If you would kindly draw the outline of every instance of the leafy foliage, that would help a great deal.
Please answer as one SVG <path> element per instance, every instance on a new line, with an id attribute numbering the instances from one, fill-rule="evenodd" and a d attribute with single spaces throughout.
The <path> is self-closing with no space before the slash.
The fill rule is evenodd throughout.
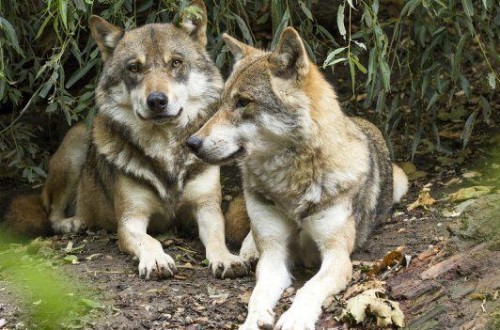
<path id="1" fill-rule="evenodd" d="M 209 25 L 209 49 L 217 65 L 227 72 L 231 60 L 220 37 L 225 31 L 257 47 L 275 47 L 282 29 L 291 24 L 301 32 L 310 57 L 325 68 L 339 70 L 349 78 L 353 102 L 346 104 L 351 109 L 375 109 L 375 118 L 383 128 L 389 144 L 394 139 L 403 139 L 410 148 L 404 152 L 413 158 L 425 136 L 432 137 L 432 145 L 426 147 L 438 152 L 448 151 L 441 142 L 440 135 L 444 119 L 454 117 L 457 99 L 477 102 L 474 112 L 462 111 L 458 119 L 463 121 L 461 140 L 464 147 L 469 142 L 475 123 L 480 120 L 489 123 L 496 108 L 490 104 L 496 93 L 496 86 L 500 81 L 496 68 L 500 67 L 499 43 L 500 27 L 500 8 L 495 0 L 451 0 L 447 1 L 411 0 L 358 0 L 329 1 L 315 0 L 284 1 L 272 0 L 208 1 Z M 101 64 L 97 48 L 89 33 L 87 22 L 92 12 L 120 26 L 128 28 L 151 22 L 175 22 L 183 15 L 197 15 L 187 0 L 117 0 L 76 0 L 14 1 L 0 0 L 0 156 L 9 167 L 20 171 L 31 182 L 45 174 L 46 150 L 37 141 L 35 132 L 47 131 L 48 122 L 61 118 L 69 125 L 81 119 L 90 122 L 95 113 L 93 91 Z M 317 17 L 326 6 L 338 13 L 333 21 L 319 24 Z M 474 70 L 480 70 L 480 79 L 474 78 Z"/>

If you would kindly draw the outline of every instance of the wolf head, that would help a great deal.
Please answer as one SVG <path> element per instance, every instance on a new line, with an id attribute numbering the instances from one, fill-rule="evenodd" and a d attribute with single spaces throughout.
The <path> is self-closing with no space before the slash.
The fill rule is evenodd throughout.
<path id="1" fill-rule="evenodd" d="M 126 32 L 97 16 L 90 17 L 90 26 L 93 37 L 96 41 L 104 61 L 104 68 L 96 94 L 99 111 L 127 124 L 177 123 L 185 124 L 209 103 L 216 101 L 219 97 L 223 82 L 217 69 L 209 57 L 205 49 L 207 41 L 206 34 L 207 15 L 203 1 L 194 1 L 193 4 L 199 8 L 201 13 L 199 17 L 182 19 L 179 27 L 172 24 L 149 24 Z"/>
<path id="2" fill-rule="evenodd" d="M 322 91 L 313 86 L 315 79 L 321 75 L 315 66 L 309 59 L 299 34 L 292 28 L 288 28 L 283 31 L 277 47 L 273 52 L 266 52 L 252 48 L 225 34 L 224 39 L 236 60 L 233 70 L 224 87 L 220 109 L 199 131 L 188 139 L 187 144 L 202 160 L 212 163 L 221 163 L 239 157 L 244 157 L 254 154 L 264 154 L 268 151 L 292 147 L 298 143 L 303 143 L 314 126 L 314 105 L 321 101 Z"/>

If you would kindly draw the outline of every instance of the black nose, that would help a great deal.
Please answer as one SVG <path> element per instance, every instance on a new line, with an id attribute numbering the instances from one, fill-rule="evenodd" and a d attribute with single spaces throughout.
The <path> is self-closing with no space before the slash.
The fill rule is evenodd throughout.
<path id="1" fill-rule="evenodd" d="M 192 151 L 196 151 L 200 149 L 203 143 L 203 140 L 193 135 L 187 139 L 186 144 Z"/>
<path id="2" fill-rule="evenodd" d="M 147 103 L 148 107 L 151 111 L 158 112 L 162 112 L 166 108 L 168 103 L 168 99 L 166 95 L 164 93 L 160 92 L 153 92 L 148 95 L 147 99 Z"/>

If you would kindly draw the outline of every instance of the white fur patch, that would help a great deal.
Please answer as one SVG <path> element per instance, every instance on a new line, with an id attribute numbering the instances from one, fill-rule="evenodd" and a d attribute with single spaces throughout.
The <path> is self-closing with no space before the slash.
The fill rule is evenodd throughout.
<path id="1" fill-rule="evenodd" d="M 399 202 L 403 196 L 407 193 L 409 184 L 408 179 L 406 175 L 402 169 L 398 166 L 394 164 L 393 165 L 393 199 L 395 203 Z"/>

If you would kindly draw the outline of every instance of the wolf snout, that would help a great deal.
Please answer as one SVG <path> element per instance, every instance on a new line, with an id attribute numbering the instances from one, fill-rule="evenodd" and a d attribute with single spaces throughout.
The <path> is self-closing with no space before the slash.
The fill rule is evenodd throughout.
<path id="1" fill-rule="evenodd" d="M 197 152 L 201 147 L 203 143 L 203 140 L 198 137 L 193 135 L 186 140 L 186 144 L 190 150 L 194 151 L 192 152 Z"/>
<path id="2" fill-rule="evenodd" d="M 154 112 L 160 113 L 164 111 L 167 107 L 168 103 L 168 99 L 166 95 L 164 93 L 160 92 L 153 92 L 148 95 L 147 100 L 147 105 L 150 110 Z"/>

